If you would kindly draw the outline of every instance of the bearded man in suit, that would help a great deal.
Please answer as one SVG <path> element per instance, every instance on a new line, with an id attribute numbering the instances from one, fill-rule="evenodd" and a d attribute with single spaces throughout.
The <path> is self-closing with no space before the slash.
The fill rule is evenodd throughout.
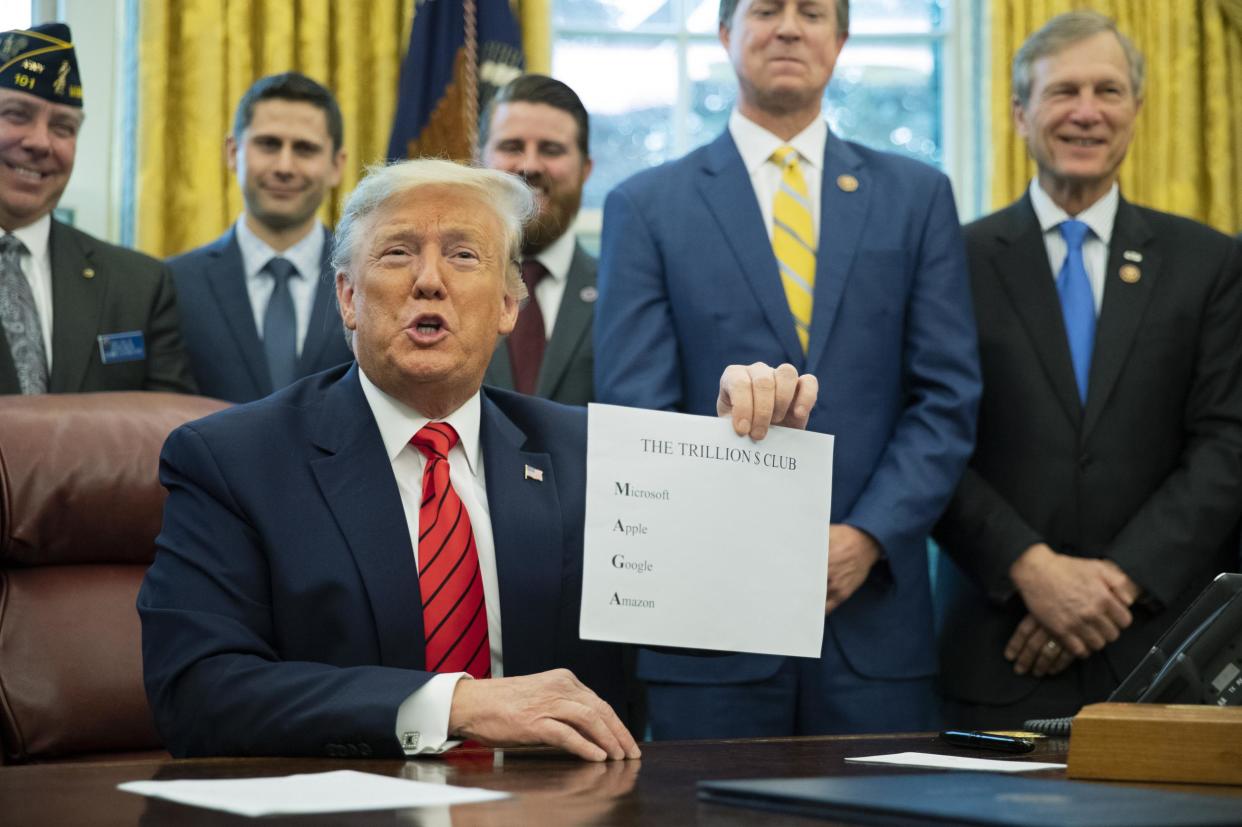
<path id="1" fill-rule="evenodd" d="M 593 368 L 592 325 L 596 295 L 596 260 L 577 242 L 572 228 L 592 166 L 589 150 L 589 119 L 585 107 L 569 85 L 542 75 L 525 75 L 505 86 L 492 98 L 480 121 L 480 160 L 485 166 L 520 175 L 536 192 L 539 210 L 524 231 L 522 271 L 529 298 L 520 311 L 515 330 L 498 345 L 484 381 L 489 384 L 580 406 L 593 400 Z"/>

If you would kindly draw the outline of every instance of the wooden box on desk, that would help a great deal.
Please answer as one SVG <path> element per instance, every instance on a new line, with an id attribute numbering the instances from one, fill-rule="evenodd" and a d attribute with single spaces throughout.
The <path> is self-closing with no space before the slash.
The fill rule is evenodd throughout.
<path id="1" fill-rule="evenodd" d="M 1242 707 L 1113 703 L 1101 703 L 1085 707 L 1073 720 L 1068 760 L 1067 775 L 1071 778 L 1242 785 Z"/>

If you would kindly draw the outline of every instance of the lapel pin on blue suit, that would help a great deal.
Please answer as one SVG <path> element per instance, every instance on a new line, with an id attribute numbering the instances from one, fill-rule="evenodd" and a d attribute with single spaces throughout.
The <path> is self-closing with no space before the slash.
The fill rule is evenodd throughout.
<path id="1" fill-rule="evenodd" d="M 541 483 L 543 480 L 543 471 L 528 464 L 524 465 L 524 479 L 529 480 L 533 480 Z"/>
<path id="2" fill-rule="evenodd" d="M 580 300 L 585 303 L 594 303 L 598 297 L 598 291 L 596 287 L 592 285 L 587 285 L 582 288 L 579 293 Z"/>
<path id="3" fill-rule="evenodd" d="M 88 267 L 83 269 L 82 273 L 82 277 L 89 280 L 94 278 L 95 272 L 93 268 Z"/>
<path id="4" fill-rule="evenodd" d="M 837 177 L 836 182 L 838 186 L 843 192 L 850 193 L 855 192 L 859 187 L 859 181 L 855 176 L 848 174 L 843 174 Z"/>
<path id="5" fill-rule="evenodd" d="M 1119 275 L 1122 281 L 1128 284 L 1133 284 L 1138 282 L 1141 277 L 1141 271 L 1139 267 L 1133 264 L 1124 264 L 1119 271 Z"/>

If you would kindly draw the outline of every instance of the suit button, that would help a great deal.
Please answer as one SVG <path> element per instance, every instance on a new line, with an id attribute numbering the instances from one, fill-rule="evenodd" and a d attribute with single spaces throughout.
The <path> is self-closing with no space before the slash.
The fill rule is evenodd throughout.
<path id="1" fill-rule="evenodd" d="M 1085 471 L 1089 470 L 1095 464 L 1095 460 L 1093 456 L 1087 453 L 1083 453 L 1079 458 L 1078 462 L 1080 470 Z"/>
<path id="2" fill-rule="evenodd" d="M 368 743 L 362 743 L 358 745 L 358 751 L 360 756 L 365 757 L 370 757 L 372 754 L 372 749 Z"/>

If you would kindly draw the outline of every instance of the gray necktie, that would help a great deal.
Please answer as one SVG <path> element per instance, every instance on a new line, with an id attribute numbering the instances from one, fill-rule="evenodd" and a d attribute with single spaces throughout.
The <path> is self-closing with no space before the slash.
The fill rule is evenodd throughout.
<path id="1" fill-rule="evenodd" d="M 25 248 L 21 241 L 11 234 L 0 237 L 0 319 L 16 371 L 22 394 L 46 393 L 48 385 L 48 369 L 43 336 L 38 312 L 31 287 L 21 268 L 20 257 Z"/>
<path id="2" fill-rule="evenodd" d="M 262 269 L 273 277 L 275 285 L 264 315 L 263 341 L 274 391 L 286 386 L 296 378 L 297 353 L 296 342 L 296 319 L 294 305 L 289 286 L 289 279 L 299 273 L 291 262 L 281 257 L 274 257 Z"/>

